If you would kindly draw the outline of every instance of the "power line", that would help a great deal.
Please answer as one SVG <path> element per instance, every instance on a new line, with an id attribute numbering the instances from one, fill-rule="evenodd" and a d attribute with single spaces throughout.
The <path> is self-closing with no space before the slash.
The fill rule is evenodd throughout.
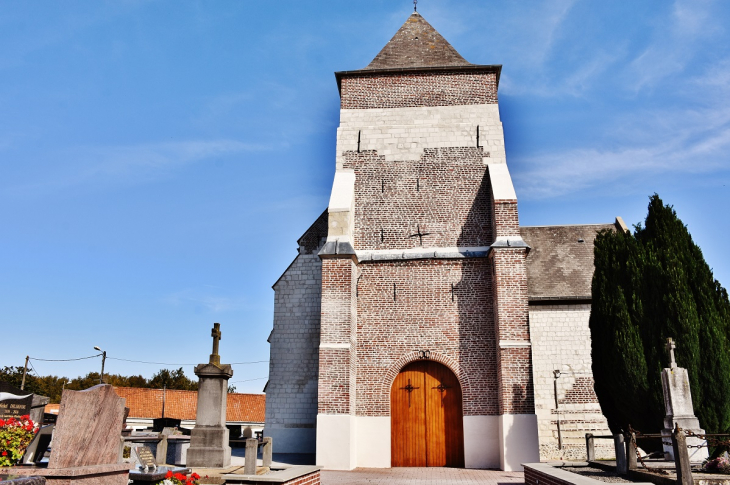
<path id="1" fill-rule="evenodd" d="M 142 361 L 111 357 L 107 357 L 108 360 L 115 360 L 135 363 L 152 364 L 156 365 L 187 366 L 194 366 L 200 363 L 170 363 L 158 362 Z M 241 362 L 236 362 L 228 365 L 244 365 L 251 364 L 268 362 L 268 359 L 263 361 Z"/>
<path id="2" fill-rule="evenodd" d="M 260 378 L 248 379 L 246 380 L 230 381 L 232 383 L 236 383 L 253 381 L 257 380 L 268 379 L 268 377 L 258 377 Z"/>
<path id="3" fill-rule="evenodd" d="M 29 363 L 31 367 L 31 368 L 38 378 L 40 378 L 41 377 L 39 373 L 37 372 L 29 358 Z"/>
<path id="4" fill-rule="evenodd" d="M 156 362 L 142 361 L 134 360 L 119 358 L 111 357 L 107 357 L 108 360 L 113 360 L 129 362 L 135 363 L 152 364 L 156 365 L 185 366 L 193 366 L 198 364 L 188 363 L 172 363 Z"/>
<path id="5" fill-rule="evenodd" d="M 98 357 L 102 354 L 96 354 L 96 355 L 85 357 L 80 358 L 62 359 L 45 359 L 33 357 L 29 358 L 37 361 L 56 362 L 76 361 L 94 358 Z"/>

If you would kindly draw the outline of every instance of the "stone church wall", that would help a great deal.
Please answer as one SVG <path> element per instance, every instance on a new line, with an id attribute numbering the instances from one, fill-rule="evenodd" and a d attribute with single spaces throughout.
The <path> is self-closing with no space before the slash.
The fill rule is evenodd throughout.
<path id="1" fill-rule="evenodd" d="M 536 414 L 538 418 L 538 427 L 541 459 L 585 460 L 585 432 L 597 435 L 611 435 L 594 392 L 591 365 L 590 333 L 588 323 L 590 312 L 590 304 L 565 304 L 561 305 L 531 305 L 529 310 L 534 372 Z M 614 456 L 612 440 L 596 440 L 596 458 L 608 458 Z M 559 370 L 561 376 L 557 378 L 558 410 L 555 406 L 554 370 Z M 560 422 L 563 450 L 558 449 L 558 418 Z"/>
<path id="2" fill-rule="evenodd" d="M 301 252 L 275 285 L 274 325 L 270 340 L 270 357 L 269 384 L 266 390 L 267 399 L 265 435 L 273 437 L 277 453 L 315 453 L 315 440 L 319 357 L 321 274 L 321 260 L 311 247 L 308 255 L 306 248 L 302 247 Z"/>

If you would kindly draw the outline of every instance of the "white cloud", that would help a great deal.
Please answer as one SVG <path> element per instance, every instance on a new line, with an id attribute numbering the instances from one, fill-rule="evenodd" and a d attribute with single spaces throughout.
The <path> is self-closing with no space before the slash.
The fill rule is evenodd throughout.
<path id="1" fill-rule="evenodd" d="M 667 132 L 662 125 L 653 134 L 645 133 L 644 143 L 621 149 L 589 148 L 575 148 L 560 152 L 553 152 L 520 160 L 511 159 L 511 165 L 520 169 L 513 170 L 515 183 L 521 196 L 528 199 L 543 199 L 588 189 L 598 189 L 603 186 L 617 187 L 613 182 L 621 181 L 620 185 L 627 187 L 655 177 L 669 173 L 689 175 L 714 173 L 727 169 L 726 155 L 730 150 L 730 109 L 722 113 L 705 111 L 689 112 L 663 113 L 656 116 L 673 118 L 676 125 L 687 124 Z M 714 123 L 707 122 L 714 118 Z"/>
<path id="2" fill-rule="evenodd" d="M 173 171 L 181 167 L 229 154 L 265 150 L 270 148 L 264 145 L 249 144 L 233 140 L 200 140 L 196 141 L 167 142 L 126 146 L 90 147 L 78 147 L 67 152 L 55 155 L 60 159 L 55 163 L 44 163 L 44 165 L 56 167 L 53 172 L 40 177 L 40 181 L 8 187 L 4 191 L 13 195 L 31 195 L 81 186 L 118 185 L 129 185 L 146 182 L 167 176 Z"/>
<path id="3" fill-rule="evenodd" d="M 197 308 L 203 308 L 212 313 L 219 313 L 243 309 L 247 306 L 247 302 L 244 296 L 223 296 L 218 293 L 219 288 L 208 286 L 204 289 L 184 289 L 166 296 L 162 300 L 166 303 L 176 306 L 192 305 Z"/>
<path id="4" fill-rule="evenodd" d="M 636 91 L 646 87 L 651 88 L 670 76 L 683 72 L 694 59 L 696 54 L 702 49 L 702 41 L 718 32 L 720 27 L 713 15 L 713 8 L 716 2 L 709 0 L 675 0 L 670 17 L 666 19 L 657 21 L 657 25 L 654 31 L 651 43 L 638 55 L 631 61 L 629 73 L 634 80 L 633 86 Z"/>

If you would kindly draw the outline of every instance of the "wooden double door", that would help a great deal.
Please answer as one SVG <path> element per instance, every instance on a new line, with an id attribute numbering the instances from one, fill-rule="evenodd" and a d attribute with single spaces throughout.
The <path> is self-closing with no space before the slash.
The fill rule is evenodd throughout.
<path id="1" fill-rule="evenodd" d="M 391 388 L 391 461 L 393 467 L 464 467 L 462 395 L 460 385 L 455 375 L 445 365 L 432 361 L 417 361 L 406 366 L 400 371 Z"/>

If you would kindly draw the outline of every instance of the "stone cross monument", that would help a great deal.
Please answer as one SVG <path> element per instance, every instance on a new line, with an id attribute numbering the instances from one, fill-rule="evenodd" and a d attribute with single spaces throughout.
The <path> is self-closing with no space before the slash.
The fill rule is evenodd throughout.
<path id="1" fill-rule="evenodd" d="M 226 426 L 226 412 L 228 381 L 233 374 L 231 366 L 227 364 L 220 364 L 219 347 L 219 342 L 221 338 L 220 323 L 215 323 L 211 333 L 213 340 L 213 351 L 207 364 L 201 364 L 195 367 L 194 371 L 199 379 L 196 419 L 196 424 L 191 433 L 190 447 L 187 452 L 187 466 L 199 468 L 220 468 L 229 466 L 231 461 L 231 449 L 229 445 L 229 432 Z"/>
<path id="2" fill-rule="evenodd" d="M 683 430 L 689 430 L 697 434 L 704 434 L 704 430 L 700 428 L 699 420 L 694 414 L 687 369 L 678 367 L 675 360 L 674 352 L 676 345 L 672 338 L 667 338 L 666 349 L 669 355 L 669 368 L 662 369 L 662 383 L 665 407 L 664 429 L 662 431 L 664 452 L 673 460 L 674 454 L 671 442 L 671 435 L 676 424 Z M 694 437 L 687 437 L 686 442 L 688 446 L 689 455 L 691 463 L 700 463 L 708 458 L 708 447 L 693 447 L 704 443 L 704 440 Z"/>

